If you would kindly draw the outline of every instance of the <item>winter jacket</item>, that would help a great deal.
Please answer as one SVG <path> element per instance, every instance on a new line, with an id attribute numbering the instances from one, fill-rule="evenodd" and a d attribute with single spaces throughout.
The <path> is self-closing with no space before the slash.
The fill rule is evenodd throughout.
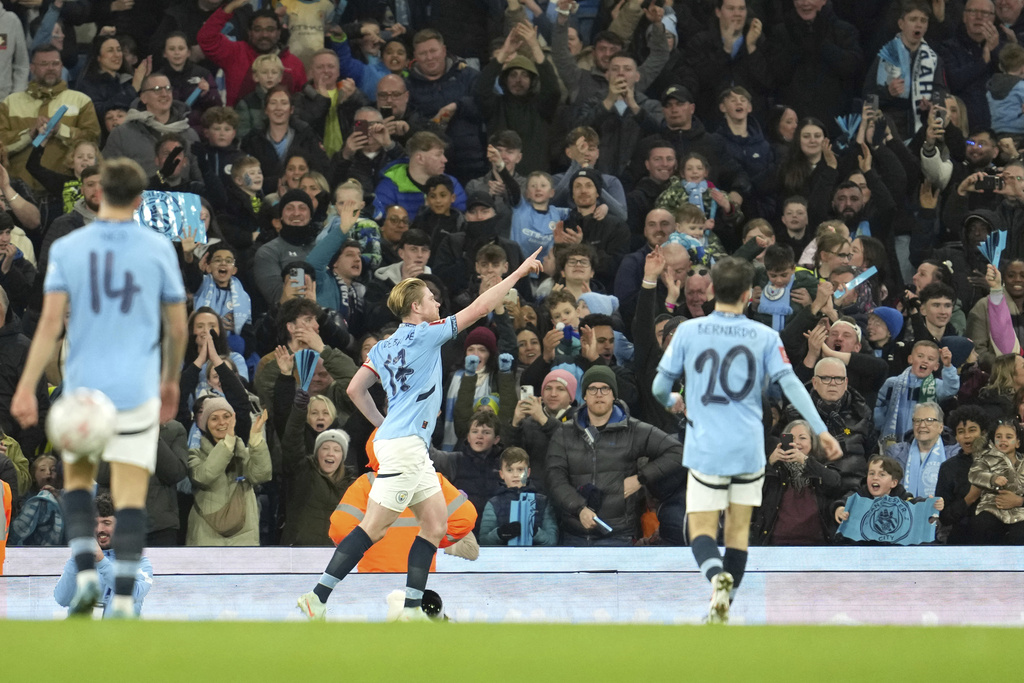
<path id="1" fill-rule="evenodd" d="M 581 407 L 570 422 L 561 424 L 552 437 L 547 456 L 549 497 L 562 511 L 561 528 L 563 532 L 590 539 L 610 537 L 630 539 L 637 535 L 642 495 L 636 494 L 628 500 L 624 497 L 623 481 L 628 477 L 638 474 L 640 485 L 652 483 L 678 472 L 682 467 L 682 445 L 673 437 L 650 425 L 630 417 L 624 404 L 616 401 L 610 421 L 602 429 L 596 429 L 590 425 L 587 407 Z M 600 525 L 587 531 L 581 524 L 578 516 L 588 502 L 580 489 L 589 484 L 597 488 L 603 496 L 602 504 L 594 512 L 614 530 L 608 534 Z"/>
<path id="2" fill-rule="evenodd" d="M 503 442 L 508 446 L 522 447 L 530 456 L 530 483 L 540 492 L 547 493 L 547 463 L 546 458 L 551 438 L 560 425 L 572 419 L 575 407 L 571 406 L 558 415 L 549 415 L 546 409 L 547 421 L 541 426 L 532 416 L 526 418 L 517 426 L 510 426 L 508 431 L 503 433 Z"/>
<path id="3" fill-rule="evenodd" d="M 201 92 L 190 106 L 188 117 L 191 126 L 199 128 L 201 115 L 205 110 L 215 106 L 222 106 L 222 98 L 217 86 L 217 82 L 212 73 L 206 68 L 187 61 L 181 71 L 177 71 L 167 65 L 160 72 L 168 78 L 172 87 L 172 93 L 173 99 L 183 102 L 187 102 L 199 84 L 200 80 L 205 80 L 210 86 L 206 92 Z"/>
<path id="4" fill-rule="evenodd" d="M 707 130 L 704 123 L 697 117 L 693 117 L 691 127 L 687 129 L 671 130 L 664 124 L 655 137 L 662 138 L 670 143 L 675 150 L 677 160 L 681 161 L 690 153 L 698 153 L 708 159 L 710 166 L 709 181 L 745 196 L 750 193 L 752 187 L 751 180 L 738 161 L 731 156 L 721 136 Z"/>
<path id="5" fill-rule="evenodd" d="M 758 122 L 751 116 L 747 122 L 747 136 L 743 137 L 733 134 L 728 125 L 723 125 L 718 133 L 723 140 L 728 155 L 738 161 L 752 183 L 753 195 L 752 199 L 757 203 L 757 215 L 766 216 L 776 215 L 775 197 L 768 191 L 777 163 L 771 144 L 767 141 Z"/>
<path id="6" fill-rule="evenodd" d="M 32 150 L 31 143 L 34 138 L 31 134 L 40 113 L 52 116 L 62 106 L 67 106 L 67 110 L 49 140 L 43 154 L 42 165 L 48 169 L 61 172 L 65 170 L 65 159 L 70 151 L 70 143 L 81 138 L 99 141 L 100 127 L 95 108 L 89 97 L 83 93 L 69 89 L 67 83 L 61 81 L 51 88 L 46 88 L 33 80 L 24 91 L 13 93 L 0 103 L 0 140 L 6 148 L 9 159 L 7 170 L 11 177 L 24 179 L 35 192 L 44 188 L 26 172 L 27 160 Z"/>
<path id="7" fill-rule="evenodd" d="M 353 79 L 357 87 L 369 101 L 376 102 L 376 91 L 378 82 L 384 77 L 391 73 L 378 56 L 366 55 L 366 62 L 361 61 L 352 55 L 351 45 L 347 36 L 337 37 L 329 34 L 327 44 L 338 56 L 340 67 L 340 75 L 342 79 L 349 78 Z"/>
<path id="8" fill-rule="evenodd" d="M 765 98 L 771 86 L 771 75 L 769 71 L 765 34 L 758 38 L 754 53 L 748 53 L 746 40 L 749 24 L 743 30 L 744 41 L 734 56 L 725 50 L 721 33 L 716 23 L 713 29 L 702 32 L 691 38 L 685 51 L 684 67 L 681 82 L 690 88 L 697 104 L 697 115 L 707 122 L 719 120 L 722 115 L 718 108 L 720 94 L 727 88 L 734 86 L 744 87 L 753 97 L 751 104 L 759 115 L 765 111 Z"/>
<path id="9" fill-rule="evenodd" d="M 281 442 L 285 483 L 285 520 L 280 543 L 287 546 L 331 546 L 329 533 L 331 517 L 346 491 L 356 478 L 342 463 L 333 477 L 321 471 L 315 452 L 311 454 L 307 448 L 303 435 L 306 424 L 306 408 L 293 404 Z"/>
<path id="10" fill-rule="evenodd" d="M 387 531 L 383 539 L 372 546 L 358 563 L 358 572 L 363 573 L 379 572 L 394 573 L 405 573 L 408 569 L 408 557 L 411 546 L 419 532 L 419 527 L 412 509 L 406 508 L 395 523 Z M 330 519 L 330 538 L 335 545 L 341 542 L 364 518 L 373 481 L 377 476 L 376 472 L 370 472 L 359 477 L 347 490 Z M 446 535 L 438 545 L 443 548 L 450 546 L 471 532 L 477 520 L 476 510 L 466 496 L 441 475 L 437 475 L 447 506 L 448 514 Z M 431 561 L 431 571 L 435 568 L 436 559 Z"/>
<path id="11" fill-rule="evenodd" d="M 307 83 L 294 98 L 295 116 L 307 123 L 321 140 L 325 139 L 326 126 L 331 106 L 331 98 L 323 95 L 315 89 L 311 83 Z M 337 119 L 342 136 L 351 135 L 355 112 L 362 107 L 370 105 L 370 101 L 359 91 L 342 100 L 339 92 L 335 106 L 337 111 Z"/>
<path id="12" fill-rule="evenodd" d="M 204 434 L 199 448 L 190 449 L 189 468 L 195 500 L 189 516 L 186 546 L 259 546 L 259 509 L 253 486 L 270 481 L 272 474 L 270 455 L 265 438 L 259 444 L 246 447 L 241 438 L 236 438 L 233 450 L 229 450 L 223 439 L 214 445 Z M 237 487 L 242 487 L 245 504 L 244 523 L 241 529 L 227 538 L 214 530 L 200 514 L 213 515 L 227 505 Z"/>
<path id="13" fill-rule="evenodd" d="M 212 14 L 199 31 L 197 37 L 199 46 L 208 58 L 224 70 L 226 91 L 226 105 L 233 106 L 242 97 L 254 89 L 255 83 L 252 78 L 251 67 L 255 59 L 259 54 L 249 43 L 242 40 L 234 40 L 223 34 L 222 30 L 232 17 L 220 8 Z M 284 48 L 277 53 L 284 66 L 283 83 L 294 92 L 298 92 L 307 81 L 305 70 L 301 60 Z"/>
<path id="14" fill-rule="evenodd" d="M 1024 111 L 1024 78 L 1003 73 L 997 73 L 988 81 L 986 98 L 991 116 L 991 127 L 998 133 L 1010 133 L 1018 135 L 1024 133 L 1024 121 L 1021 116 Z"/>
<path id="15" fill-rule="evenodd" d="M 669 186 L 672 182 L 672 178 L 659 182 L 648 176 L 641 177 L 634 187 L 626 196 L 627 210 L 627 223 L 634 242 L 642 238 L 647 214 L 654 208 L 657 199 Z"/>
<path id="16" fill-rule="evenodd" d="M 205 140 L 200 140 L 192 145 L 190 150 L 197 163 L 203 182 L 206 188 L 203 195 L 212 205 L 215 212 L 222 212 L 227 209 L 229 188 L 236 187 L 230 174 L 233 164 L 244 155 L 239 148 L 239 142 L 237 137 L 230 146 L 223 148 L 214 146 Z"/>
<path id="17" fill-rule="evenodd" d="M 121 72 L 112 75 L 102 71 L 84 75 L 76 84 L 78 89 L 92 101 L 98 117 L 103 118 L 109 109 L 122 109 L 128 111 L 137 103 L 139 95 L 133 84 L 132 74 Z"/>
<path id="18" fill-rule="evenodd" d="M 17 441 L 9 435 L 5 435 L 1 440 L 5 448 L 5 458 L 7 462 L 7 470 L 0 466 L 0 478 L 8 482 L 11 486 L 15 501 L 23 495 L 28 493 L 32 484 L 29 462 Z"/>
<path id="19" fill-rule="evenodd" d="M 554 507 L 545 495 L 538 492 L 530 485 L 520 488 L 505 488 L 485 504 L 479 529 L 480 545 L 499 546 L 508 545 L 508 541 L 502 541 L 498 534 L 498 528 L 510 521 L 511 507 L 517 504 L 522 493 L 535 495 L 536 509 L 533 533 L 533 546 L 555 546 L 558 540 L 558 527 Z"/>
<path id="20" fill-rule="evenodd" d="M 328 181 L 330 187 L 335 187 L 342 182 L 350 178 L 357 178 L 364 188 L 374 188 L 381 182 L 383 171 L 389 166 L 406 157 L 406 153 L 402 145 L 395 141 L 391 149 L 381 150 L 371 158 L 361 150 L 356 151 L 351 160 L 344 158 L 343 150 L 337 152 L 331 157 Z"/>
<path id="21" fill-rule="evenodd" d="M 627 253 L 629 244 L 629 231 L 624 221 L 609 215 L 599 221 L 593 214 L 585 216 L 574 209 L 564 221 L 564 227 L 583 231 L 582 242 L 593 247 L 597 255 L 597 260 L 593 265 L 596 276 L 607 291 L 612 291 L 615 275 L 619 265 Z"/>
<path id="22" fill-rule="evenodd" d="M 492 243 L 502 247 L 506 254 L 510 273 L 521 264 L 524 257 L 518 243 L 499 235 L 497 218 L 465 223 L 465 232 L 442 233 L 438 242 L 438 248 L 431 258 L 432 270 L 445 281 L 452 296 L 456 296 L 467 290 L 471 283 L 471 274 L 475 272 L 475 255 L 482 246 Z"/>
<path id="23" fill-rule="evenodd" d="M 973 456 L 960 450 L 956 454 L 951 456 L 940 466 L 935 492 L 935 496 L 944 499 L 944 508 L 939 514 L 939 519 L 942 526 L 940 533 L 948 538 L 948 544 L 964 544 L 968 542 L 967 531 L 971 517 L 975 514 L 977 502 L 968 505 L 965 500 L 970 491 L 972 485 L 969 479 L 969 473 L 973 463 Z"/>
<path id="24" fill-rule="evenodd" d="M 381 178 L 375 189 L 374 210 L 374 219 L 381 223 L 386 214 L 387 207 L 396 204 L 405 208 L 410 217 L 414 216 L 425 201 L 424 191 L 410 178 L 408 171 L 409 158 L 403 158 L 384 168 Z M 455 177 L 445 173 L 453 183 L 455 191 L 454 207 L 461 211 L 465 211 L 466 195 L 462 185 Z"/>
<path id="25" fill-rule="evenodd" d="M 184 103 L 173 101 L 168 121 L 165 125 L 156 121 L 152 114 L 144 109 L 130 109 L 124 122 L 112 131 L 103 148 L 104 158 L 129 157 L 138 163 L 149 178 L 157 173 L 155 146 L 160 137 L 167 133 L 173 133 L 181 137 L 186 143 L 186 153 L 189 158 L 186 181 L 200 181 L 202 177 L 201 172 L 191 152 L 191 145 L 199 141 L 197 133 L 189 127 L 187 119 L 188 110 Z"/>
<path id="26" fill-rule="evenodd" d="M 0 8 L 0 32 L 5 36 L 5 42 L 0 53 L 0 101 L 7 98 L 11 93 L 24 91 L 27 87 L 29 72 L 29 58 L 26 43 L 26 33 L 17 15 L 8 10 Z"/>
<path id="27" fill-rule="evenodd" d="M 45 443 L 46 439 L 43 429 L 48 411 L 49 399 L 45 377 L 39 383 L 36 393 L 39 409 L 39 419 L 36 425 L 23 429 L 11 416 L 10 410 L 12 397 L 23 370 L 31 341 L 21 331 L 21 324 L 10 310 L 8 311 L 7 320 L 0 330 L 0 425 L 4 433 L 17 440 L 26 456 L 34 459 L 37 447 Z"/>
<path id="28" fill-rule="evenodd" d="M 464 438 L 459 443 L 459 450 L 454 452 L 431 449 L 431 457 L 436 469 L 454 485 L 466 494 L 480 516 L 486 503 L 503 488 L 498 474 L 501 466 L 501 457 L 504 447 L 497 444 L 486 452 L 479 453 L 472 450 Z"/>
<path id="29" fill-rule="evenodd" d="M 523 139 L 522 160 L 515 166 L 518 172 L 526 176 L 535 170 L 548 171 L 550 166 L 551 126 L 554 120 L 561 95 L 557 75 L 549 59 L 537 64 L 527 57 L 518 56 L 504 66 L 493 59 L 484 67 L 475 85 L 475 96 L 489 131 L 514 130 Z M 508 73 L 512 68 L 522 68 L 532 74 L 531 87 L 525 96 L 517 96 L 509 93 L 506 84 Z M 495 81 L 503 88 L 503 95 L 495 91 Z"/>
<path id="30" fill-rule="evenodd" d="M 241 142 L 241 150 L 259 160 L 264 177 L 263 187 L 269 190 L 276 190 L 280 178 L 283 174 L 287 158 L 292 155 L 301 155 L 308 163 L 310 169 L 327 175 L 330 164 L 319 137 L 313 128 L 296 116 L 292 116 L 289 124 L 291 132 L 294 136 L 284 154 L 279 156 L 274 145 L 268 138 L 268 130 L 264 128 L 255 129 L 249 132 Z"/>
<path id="31" fill-rule="evenodd" d="M 750 528 L 750 544 L 755 545 L 772 545 L 772 535 L 784 497 L 788 491 L 793 491 L 791 473 L 782 461 L 766 466 L 762 494 L 762 502 L 759 508 L 755 509 Z M 827 543 L 834 535 L 836 526 L 832 506 L 833 501 L 847 490 L 842 483 L 842 476 L 834 464 L 820 461 L 813 457 L 808 457 L 805 462 L 804 474 L 808 480 L 808 487 L 813 490 L 817 501 L 822 534 Z"/>
<path id="32" fill-rule="evenodd" d="M 429 118 L 436 116 L 439 110 L 450 103 L 457 104 L 456 112 L 448 122 L 446 133 L 451 142 L 448 153 L 449 164 L 448 171 L 454 176 L 466 181 L 484 174 L 488 169 L 482 113 L 474 96 L 476 81 L 480 74 L 460 59 L 448 56 L 445 73 L 438 79 L 427 79 L 414 64 L 407 79 L 409 95 L 409 109 Z"/>
<path id="33" fill-rule="evenodd" d="M 634 96 L 640 109 L 634 115 L 628 108 L 621 116 L 614 106 L 607 110 L 602 99 L 594 98 L 588 101 L 580 103 L 580 113 L 576 121 L 581 125 L 586 125 L 595 129 L 603 142 L 602 152 L 595 164 L 596 170 L 616 176 L 623 176 L 641 140 L 648 136 L 656 134 L 664 120 L 661 103 L 657 100 L 648 98 L 637 88 Z"/>
<path id="34" fill-rule="evenodd" d="M 982 489 L 982 493 L 977 505 L 975 513 L 989 512 L 1005 524 L 1014 524 L 1024 521 L 1024 507 L 1000 509 L 995 505 L 998 490 L 1005 490 L 1019 496 L 1024 494 L 1024 461 L 1018 454 L 1016 466 L 1007 457 L 989 444 L 981 453 L 976 454 L 967 478 L 971 484 Z M 1007 484 L 997 487 L 993 479 L 1001 475 L 1007 479 Z"/>
<path id="35" fill-rule="evenodd" d="M 992 123 L 987 100 L 986 86 L 990 79 L 998 70 L 998 53 L 1005 41 L 1005 37 L 1000 31 L 1000 45 L 992 51 L 988 63 L 983 60 L 983 43 L 977 43 L 969 37 L 965 25 L 961 24 L 956 27 L 954 36 L 936 47 L 946 68 L 946 75 L 951 92 L 964 100 L 972 129 L 988 128 Z"/>

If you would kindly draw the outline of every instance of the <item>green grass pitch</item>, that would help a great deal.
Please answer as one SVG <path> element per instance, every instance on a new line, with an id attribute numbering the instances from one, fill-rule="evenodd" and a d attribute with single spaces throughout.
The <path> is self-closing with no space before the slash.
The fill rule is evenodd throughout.
<path id="1" fill-rule="evenodd" d="M 799 626 L 787 627 L 524 624 L 385 624 L 337 623 L 0 621 L 0 638 L 5 654 L 0 670 L 4 681 L 130 682 L 173 681 L 378 681 L 601 681 L 624 683 L 656 681 L 898 681 L 979 680 L 983 671 L 1010 674 L 1008 654 L 1019 650 L 1020 629 Z"/>

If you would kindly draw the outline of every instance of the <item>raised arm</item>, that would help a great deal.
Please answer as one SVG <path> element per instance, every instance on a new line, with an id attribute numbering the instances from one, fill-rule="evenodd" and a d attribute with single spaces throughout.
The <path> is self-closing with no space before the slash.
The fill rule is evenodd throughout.
<path id="1" fill-rule="evenodd" d="M 482 293 L 468 306 L 456 314 L 456 320 L 459 331 L 468 329 L 471 325 L 494 309 L 521 278 L 533 272 L 540 273 L 541 263 L 537 259 L 542 249 L 537 249 L 530 257 L 526 258 L 520 266 L 511 274 L 496 285 Z"/>

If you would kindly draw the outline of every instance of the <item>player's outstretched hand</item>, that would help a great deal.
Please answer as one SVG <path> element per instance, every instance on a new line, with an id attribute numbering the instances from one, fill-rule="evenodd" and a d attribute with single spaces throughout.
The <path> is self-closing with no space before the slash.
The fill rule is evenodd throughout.
<path id="1" fill-rule="evenodd" d="M 38 420 L 38 403 L 35 394 L 30 391 L 17 390 L 12 397 L 10 412 L 22 428 L 27 428 L 36 424 Z"/>
<path id="2" fill-rule="evenodd" d="M 163 424 L 176 417 L 179 407 L 180 387 L 178 381 L 170 380 L 161 381 L 160 394 L 161 400 L 160 423 Z"/>
<path id="3" fill-rule="evenodd" d="M 843 457 L 843 453 L 838 441 L 828 432 L 826 431 L 819 434 L 822 445 L 825 449 L 826 456 L 829 461 L 837 461 Z"/>
<path id="4" fill-rule="evenodd" d="M 525 259 L 516 270 L 516 274 L 521 278 L 533 273 L 539 274 L 542 270 L 542 263 L 538 258 L 543 248 L 538 248 L 531 256 Z"/>

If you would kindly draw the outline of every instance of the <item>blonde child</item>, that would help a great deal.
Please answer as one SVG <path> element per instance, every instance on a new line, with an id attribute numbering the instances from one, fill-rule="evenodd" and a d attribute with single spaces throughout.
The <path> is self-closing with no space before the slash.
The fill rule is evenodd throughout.
<path id="1" fill-rule="evenodd" d="M 273 54 L 265 54 L 257 57 L 254 61 L 251 68 L 256 87 L 253 92 L 247 95 L 238 101 L 235 108 L 239 115 L 238 138 L 242 138 L 252 130 L 265 127 L 266 121 L 264 111 L 267 93 L 272 88 L 281 83 L 284 75 L 284 67 L 280 58 Z"/>
<path id="2" fill-rule="evenodd" d="M 62 213 L 70 213 L 78 200 L 82 198 L 81 188 L 82 184 L 81 175 L 86 168 L 100 163 L 103 159 L 98 145 L 91 139 L 79 139 L 71 144 L 65 163 L 71 171 L 70 175 L 49 170 L 42 166 L 41 161 L 46 142 L 33 149 L 25 167 L 53 197 L 61 197 Z"/>

